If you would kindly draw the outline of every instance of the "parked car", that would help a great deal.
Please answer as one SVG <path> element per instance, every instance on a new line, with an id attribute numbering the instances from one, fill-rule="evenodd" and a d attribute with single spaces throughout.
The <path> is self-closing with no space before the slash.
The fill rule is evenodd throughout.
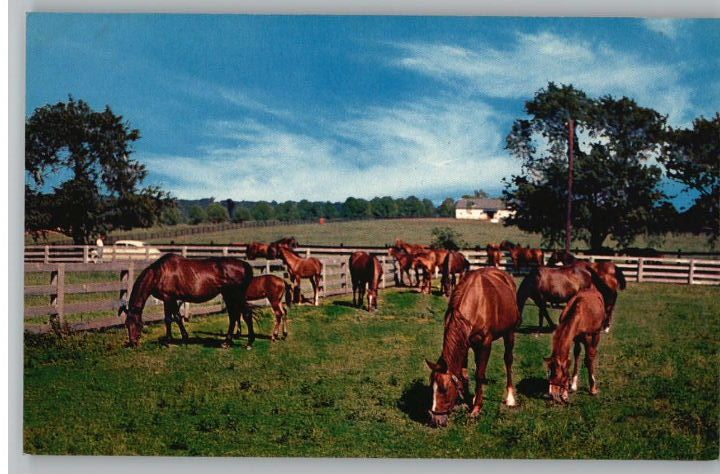
<path id="1" fill-rule="evenodd" d="M 92 262 L 97 263 L 101 261 L 124 260 L 146 260 L 144 259 L 155 260 L 161 256 L 161 252 L 157 249 L 149 246 L 144 242 L 135 240 L 118 240 L 112 245 L 102 247 L 102 258 L 98 248 L 93 249 L 90 256 Z"/>

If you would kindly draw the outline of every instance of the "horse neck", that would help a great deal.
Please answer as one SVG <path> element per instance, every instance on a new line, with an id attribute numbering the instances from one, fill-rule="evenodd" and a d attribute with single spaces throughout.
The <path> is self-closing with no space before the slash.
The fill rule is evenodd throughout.
<path id="1" fill-rule="evenodd" d="M 299 265 L 303 259 L 297 255 L 292 251 L 288 249 L 282 249 L 281 254 L 286 263 L 291 269 L 296 270 Z"/>
<path id="2" fill-rule="evenodd" d="M 464 320 L 459 320 L 459 314 L 455 313 L 450 315 L 445 327 L 442 356 L 448 367 L 449 372 L 456 375 L 461 375 L 465 360 L 466 361 L 469 348 L 469 334 L 467 334 L 467 325 Z"/>
<path id="3" fill-rule="evenodd" d="M 150 296 L 154 288 L 157 274 L 155 269 L 150 266 L 143 271 L 136 280 L 133 286 L 129 300 L 128 307 L 132 309 L 142 310 L 147 300 Z"/>
<path id="4" fill-rule="evenodd" d="M 574 317 L 569 318 L 571 319 L 566 320 L 558 326 L 553 335 L 553 347 L 552 356 L 562 361 L 568 359 L 571 346 L 573 342 L 572 326 Z"/>

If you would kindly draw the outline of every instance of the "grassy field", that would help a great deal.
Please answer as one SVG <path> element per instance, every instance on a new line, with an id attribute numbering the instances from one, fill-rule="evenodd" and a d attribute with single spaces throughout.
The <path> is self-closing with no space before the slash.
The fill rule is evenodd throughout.
<path id="1" fill-rule="evenodd" d="M 555 406 L 542 397 L 546 389 L 543 357 L 550 354 L 550 334 L 533 334 L 537 308 L 528 306 L 516 345 L 514 371 L 520 407 L 510 409 L 502 405 L 504 374 L 501 343 L 497 342 L 490 361 L 484 412 L 477 421 L 470 420 L 462 409 L 454 414 L 448 429 L 434 430 L 425 424 L 430 395 L 425 357 L 436 359 L 442 346 L 442 318 L 446 304 L 443 297 L 421 295 L 401 289 L 381 292 L 379 313 L 372 315 L 348 306 L 348 297 L 329 298 L 319 307 L 292 307 L 289 340 L 273 343 L 265 338 L 271 328 L 269 317 L 263 318 L 254 350 L 245 351 L 241 339 L 228 351 L 218 347 L 228 323 L 223 314 L 189 322 L 190 344 L 164 346 L 157 343 L 163 331 L 159 325 L 147 327 L 142 346 L 138 350 L 123 349 L 124 331 L 72 335 L 61 340 L 53 336 L 26 336 L 24 360 L 24 451 L 37 454 L 128 454 L 163 455 L 532 458 L 705 459 L 718 458 L 718 445 L 720 290 L 712 288 L 633 283 L 620 297 L 612 333 L 601 339 L 599 351 L 599 397 L 589 396 L 585 377 L 569 406 Z"/>
<path id="2" fill-rule="evenodd" d="M 524 232 L 515 227 L 506 227 L 500 224 L 447 218 L 426 219 L 400 219 L 336 222 L 321 225 L 317 224 L 288 225 L 258 228 L 249 228 L 179 237 L 173 239 L 176 243 L 199 244 L 227 244 L 235 242 L 268 241 L 291 235 L 296 237 L 301 244 L 361 246 L 381 246 L 392 244 L 397 237 L 412 242 L 428 244 L 432 241 L 432 228 L 437 227 L 450 227 L 461 234 L 464 241 L 471 247 L 478 245 L 483 247 L 490 242 L 499 242 L 506 239 L 524 245 L 541 246 L 541 235 Z M 708 251 L 713 250 L 707 245 L 705 237 L 688 234 L 667 234 L 662 245 L 651 244 L 670 253 L 680 249 L 687 251 Z M 634 246 L 643 247 L 651 245 L 646 239 L 640 238 Z M 615 246 L 614 242 L 609 238 L 604 245 Z M 167 243 L 167 239 L 158 239 L 155 243 Z M 586 248 L 582 243 L 578 243 L 579 247 Z"/>

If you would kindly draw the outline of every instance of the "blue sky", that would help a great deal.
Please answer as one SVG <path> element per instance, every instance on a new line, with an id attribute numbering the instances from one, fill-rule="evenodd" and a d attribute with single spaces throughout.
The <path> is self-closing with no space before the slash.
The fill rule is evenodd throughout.
<path id="1" fill-rule="evenodd" d="M 96 15 L 32 13 L 27 21 L 27 116 L 37 107 L 66 99 L 69 93 L 99 109 L 107 104 L 142 132 L 133 155 L 150 169 L 146 184 L 156 184 L 182 198 L 210 197 L 255 200 L 343 200 L 348 196 L 364 197 L 413 195 L 438 200 L 479 189 L 499 193 L 502 178 L 519 171 L 519 163 L 504 150 L 504 140 L 514 119 L 524 116 L 522 104 L 549 81 L 571 83 L 592 95 L 626 95 L 667 115 L 672 126 L 688 125 L 696 115 L 712 116 L 720 107 L 720 22 L 716 20 L 568 19 L 537 18 L 185 15 Z"/>

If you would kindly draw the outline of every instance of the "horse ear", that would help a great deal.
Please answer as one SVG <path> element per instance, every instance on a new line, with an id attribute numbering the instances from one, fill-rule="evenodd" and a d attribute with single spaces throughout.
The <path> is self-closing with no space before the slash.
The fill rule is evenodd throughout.
<path id="1" fill-rule="evenodd" d="M 426 358 L 425 361 L 426 364 L 431 371 L 438 371 L 439 367 L 438 364 L 436 364 L 432 362 Z"/>

